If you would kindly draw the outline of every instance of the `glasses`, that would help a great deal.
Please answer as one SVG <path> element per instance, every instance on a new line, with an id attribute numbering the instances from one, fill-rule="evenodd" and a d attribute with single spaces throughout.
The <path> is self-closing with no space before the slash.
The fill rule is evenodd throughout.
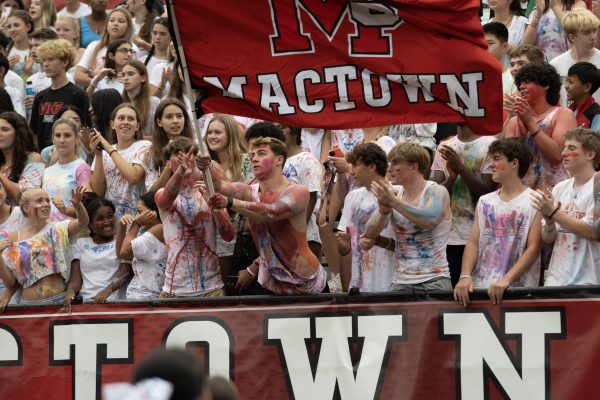
<path id="1" fill-rule="evenodd" d="M 120 48 L 115 51 L 125 54 L 131 54 L 133 55 L 137 52 L 133 49 L 129 48 Z"/>

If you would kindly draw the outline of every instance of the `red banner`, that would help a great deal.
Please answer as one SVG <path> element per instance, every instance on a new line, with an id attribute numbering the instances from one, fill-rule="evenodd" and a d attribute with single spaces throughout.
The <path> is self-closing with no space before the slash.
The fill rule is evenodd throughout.
<path id="1" fill-rule="evenodd" d="M 250 1 L 228 0 L 213 1 L 177 0 L 174 5 L 177 22 L 192 81 L 198 86 L 206 88 L 206 96 L 201 104 L 204 112 L 221 112 L 283 122 L 302 127 L 359 128 L 405 123 L 444 122 L 466 122 L 479 134 L 496 134 L 501 130 L 502 114 L 500 64 L 487 53 L 478 13 L 479 0 L 393 0 L 371 1 L 323 0 L 268 0 Z"/>
<path id="2" fill-rule="evenodd" d="M 467 308 L 458 307 L 452 302 L 437 301 L 404 303 L 390 296 L 375 301 L 362 298 L 336 299 L 350 303 L 341 304 L 326 296 L 299 300 L 275 299 L 258 303 L 211 302 L 155 305 L 141 304 L 94 306 L 75 306 L 72 315 L 59 314 L 57 307 L 9 309 L 0 316 L 0 399 L 74 399 L 79 400 L 100 399 L 101 384 L 128 380 L 134 364 L 152 349 L 161 346 L 185 346 L 194 348 L 206 361 L 210 373 L 224 375 L 235 381 L 243 399 L 468 399 L 600 399 L 596 370 L 600 359 L 600 320 L 592 317 L 600 312 L 599 299 L 543 300 L 507 300 L 500 306 L 491 306 L 489 301 L 477 301 Z"/>

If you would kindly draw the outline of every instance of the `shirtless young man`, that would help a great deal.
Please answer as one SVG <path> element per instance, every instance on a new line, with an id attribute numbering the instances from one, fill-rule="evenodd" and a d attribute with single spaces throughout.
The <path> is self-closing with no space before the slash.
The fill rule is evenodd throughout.
<path id="1" fill-rule="evenodd" d="M 306 211 L 310 196 L 308 189 L 304 186 L 292 183 L 283 176 L 282 170 L 287 154 L 285 144 L 277 139 L 260 137 L 250 141 L 249 152 L 253 170 L 257 183 L 251 185 L 227 182 L 215 164 L 211 162 L 210 167 L 216 194 L 210 197 L 209 205 L 214 208 L 228 208 L 240 213 L 248 218 L 252 234 L 260 255 L 249 267 L 239 272 L 237 287 L 244 290 L 255 279 L 266 289 L 276 294 L 298 294 L 321 293 L 326 286 L 326 273 L 316 257 L 309 248 L 306 237 Z M 199 168 L 209 165 L 208 159 L 198 158 Z"/>

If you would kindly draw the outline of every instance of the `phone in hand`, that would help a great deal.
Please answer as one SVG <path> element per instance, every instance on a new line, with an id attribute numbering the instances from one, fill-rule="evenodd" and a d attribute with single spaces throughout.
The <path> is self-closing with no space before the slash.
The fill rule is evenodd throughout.
<path id="1" fill-rule="evenodd" d="M 9 7 L 11 6 L 7 7 L 3 7 L 2 12 L 0 18 L 0 19 L 5 20 L 8 18 L 12 11 L 13 7 Z"/>
<path id="2" fill-rule="evenodd" d="M 329 155 L 329 156 L 341 158 L 344 158 L 344 154 L 340 148 L 336 146 L 336 147 L 331 148 L 328 153 Z"/>

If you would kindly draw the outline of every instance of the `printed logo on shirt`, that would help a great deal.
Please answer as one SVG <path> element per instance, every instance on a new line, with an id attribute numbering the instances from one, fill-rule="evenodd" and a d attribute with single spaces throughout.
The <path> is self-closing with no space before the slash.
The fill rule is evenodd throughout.
<path id="1" fill-rule="evenodd" d="M 64 104 L 64 102 L 45 102 L 40 105 L 39 110 L 39 114 L 44 116 L 44 122 L 54 122 L 54 116 L 57 114 Z M 51 117 L 51 120 L 47 120 L 48 117 Z"/>

